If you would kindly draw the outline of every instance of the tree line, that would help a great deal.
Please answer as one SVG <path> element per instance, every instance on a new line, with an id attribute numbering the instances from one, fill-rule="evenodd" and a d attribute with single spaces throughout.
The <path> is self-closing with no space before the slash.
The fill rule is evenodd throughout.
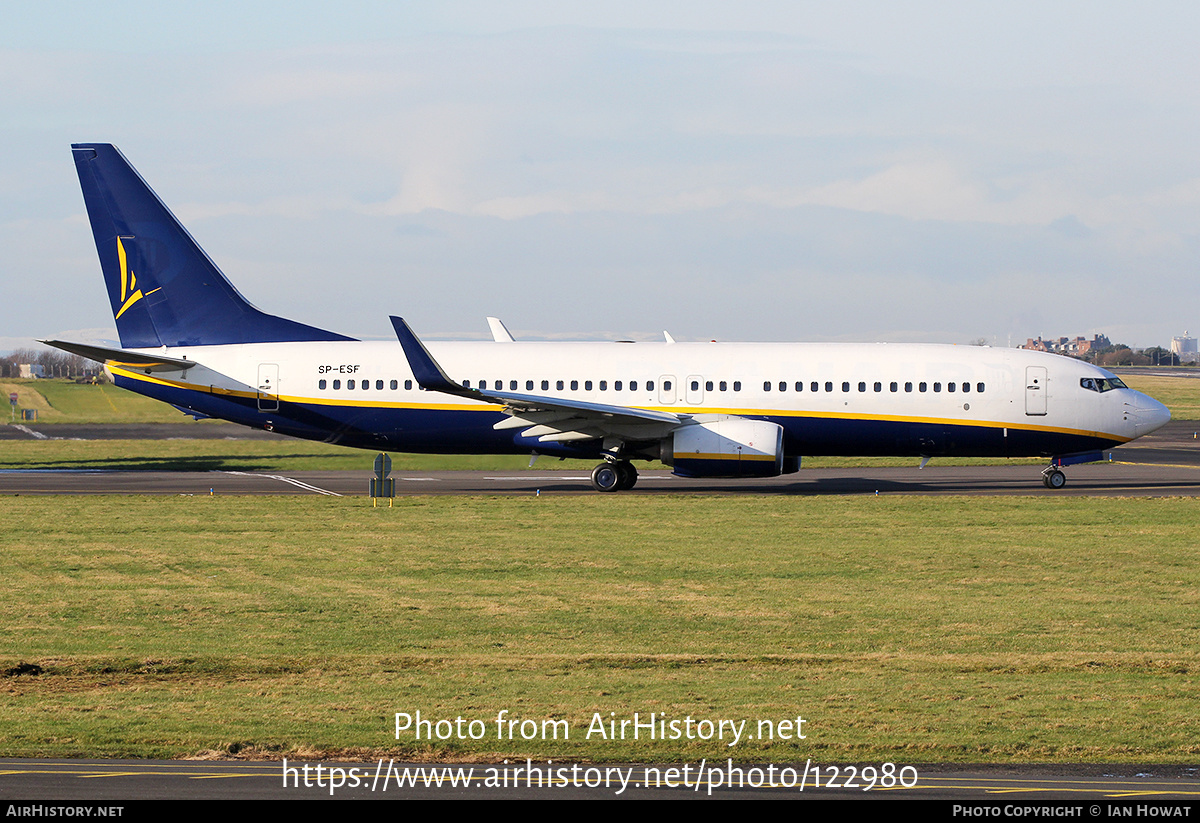
<path id="1" fill-rule="evenodd" d="M 25 364 L 40 365 L 43 369 L 45 377 L 77 378 L 94 376 L 102 370 L 98 363 L 74 354 L 48 348 L 44 349 L 19 348 L 7 356 L 0 357 L 0 377 L 9 378 L 20 378 L 20 366 Z"/>

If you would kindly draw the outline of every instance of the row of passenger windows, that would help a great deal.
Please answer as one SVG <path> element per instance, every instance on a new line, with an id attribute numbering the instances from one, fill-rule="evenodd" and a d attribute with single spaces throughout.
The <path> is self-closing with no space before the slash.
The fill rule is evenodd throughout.
<path id="1" fill-rule="evenodd" d="M 910 393 L 914 391 L 914 384 L 920 393 L 927 392 L 932 384 L 932 391 L 937 393 L 943 390 L 943 383 L 939 382 L 928 383 L 923 381 L 918 383 L 908 382 L 903 383 L 903 391 Z M 963 393 L 970 393 L 973 385 L 966 380 L 960 383 L 946 382 L 944 387 L 947 392 L 953 393 L 959 390 Z M 888 384 L 888 391 L 894 393 L 900 391 L 900 383 L 893 381 Z M 824 392 L 832 392 L 836 389 L 834 382 L 828 381 L 823 384 Z M 868 382 L 861 381 L 857 383 L 857 392 L 868 392 Z M 871 385 L 874 392 L 879 393 L 884 391 L 882 382 L 876 381 Z M 814 381 L 810 383 L 810 392 L 819 392 L 822 387 L 821 383 Z M 841 391 L 846 393 L 851 392 L 851 382 L 845 381 L 840 384 Z M 777 385 L 778 391 L 783 392 L 788 390 L 788 381 L 779 381 Z M 794 392 L 804 392 L 804 383 L 798 380 L 794 385 Z M 975 386 L 975 391 L 981 393 L 985 391 L 985 383 L 979 381 Z M 772 391 L 772 381 L 765 381 L 762 388 L 766 392 Z M 708 386 L 711 391 L 711 381 Z"/>
<path id="2" fill-rule="evenodd" d="M 923 382 L 907 382 L 903 383 L 903 391 L 909 393 L 916 391 L 926 393 L 932 384 L 932 392 L 940 393 L 944 387 L 946 392 L 970 393 L 973 385 L 969 382 Z M 350 379 L 345 381 L 347 390 L 371 390 L 372 382 L 368 379 L 358 380 Z M 764 381 L 763 392 L 769 392 L 776 388 L 780 393 L 789 390 L 788 381 Z M 565 391 L 568 384 L 571 391 L 579 391 L 581 380 L 556 380 L 554 390 Z M 705 381 L 705 390 L 725 392 L 731 387 L 728 381 Z M 835 382 L 826 380 L 823 385 L 824 392 L 831 393 L 835 391 Z M 612 381 L 612 391 L 623 391 L 625 385 L 622 380 Z M 823 384 L 813 380 L 809 385 L 810 392 L 820 392 Z M 844 380 L 840 385 L 841 392 L 848 393 L 852 391 L 852 383 Z M 491 390 L 504 391 L 504 380 L 494 380 Z M 900 383 L 893 381 L 888 384 L 888 392 L 900 392 Z M 508 391 L 519 391 L 519 380 L 509 380 Z M 804 392 L 805 383 L 797 380 L 792 386 L 795 392 Z M 880 393 L 884 390 L 882 381 L 875 381 L 872 385 L 873 392 Z M 523 382 L 525 391 L 535 391 L 535 381 L 529 380 Z M 868 392 L 868 383 L 860 380 L 857 384 L 857 392 Z M 398 390 L 400 381 L 393 379 L 386 384 L 391 391 Z M 374 390 L 384 391 L 385 380 L 374 380 Z M 599 391 L 608 391 L 610 381 L 597 381 Z M 593 391 L 593 381 L 587 380 L 581 382 L 584 391 Z M 543 391 L 550 391 L 551 380 L 542 380 L 539 387 Z M 639 381 L 628 381 L 628 391 L 638 391 Z M 742 391 L 742 381 L 732 381 L 732 392 Z M 655 391 L 655 380 L 646 380 L 645 391 Z M 673 390 L 672 380 L 664 380 L 661 387 L 665 391 Z M 332 390 L 342 390 L 342 381 L 336 378 L 332 382 Z M 691 380 L 689 391 L 699 391 L 700 381 Z M 317 385 L 321 391 L 329 388 L 328 381 L 322 378 Z M 985 383 L 977 382 L 974 390 L 978 393 L 985 392 Z M 488 381 L 480 380 L 477 385 L 480 390 L 488 390 Z M 413 390 L 413 380 L 404 380 L 404 390 Z M 463 380 L 463 387 L 471 388 L 471 382 Z"/>
<path id="3" fill-rule="evenodd" d="M 362 390 L 371 390 L 371 381 L 367 379 L 357 381 L 353 379 L 346 380 L 346 388 L 350 390 L 356 389 L 356 383 L 359 384 Z M 399 390 L 399 381 L 393 379 L 387 384 L 391 391 Z M 340 390 L 342 387 L 342 382 L 339 378 L 332 380 L 332 390 Z M 318 388 L 323 391 L 329 387 L 327 379 L 320 379 L 318 383 Z M 383 390 L 385 385 L 385 380 L 376 380 L 373 387 L 377 390 Z M 412 390 L 413 386 L 413 380 L 404 380 L 404 390 Z"/>

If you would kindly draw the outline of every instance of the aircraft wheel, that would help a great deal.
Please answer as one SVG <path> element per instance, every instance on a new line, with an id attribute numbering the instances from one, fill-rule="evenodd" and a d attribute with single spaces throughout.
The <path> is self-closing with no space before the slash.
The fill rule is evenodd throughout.
<path id="1" fill-rule="evenodd" d="M 592 471 L 591 478 L 592 485 L 597 491 L 606 492 L 614 492 L 621 488 L 622 473 L 616 464 L 605 462 L 596 466 Z"/>
<path id="2" fill-rule="evenodd" d="M 1064 473 L 1058 469 L 1052 469 L 1044 473 L 1043 478 L 1044 485 L 1048 488 L 1056 490 L 1064 487 L 1066 483 L 1066 478 Z"/>
<path id="3" fill-rule="evenodd" d="M 638 480 L 638 473 L 633 464 L 627 461 L 621 461 L 616 464 L 621 477 L 617 490 L 625 490 L 632 489 Z"/>

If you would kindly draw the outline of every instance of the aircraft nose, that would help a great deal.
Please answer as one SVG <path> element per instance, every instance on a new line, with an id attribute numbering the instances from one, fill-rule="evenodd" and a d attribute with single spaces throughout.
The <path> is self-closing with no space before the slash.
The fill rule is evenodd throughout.
<path id="1" fill-rule="evenodd" d="M 1134 405 L 1134 415 L 1139 436 L 1147 434 L 1160 428 L 1170 420 L 1171 416 L 1167 407 L 1158 401 L 1144 394 L 1136 393 Z"/>

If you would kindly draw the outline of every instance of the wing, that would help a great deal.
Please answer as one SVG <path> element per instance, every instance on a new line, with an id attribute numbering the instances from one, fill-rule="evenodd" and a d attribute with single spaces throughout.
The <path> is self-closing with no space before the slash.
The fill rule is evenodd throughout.
<path id="1" fill-rule="evenodd" d="M 524 429 L 520 435 L 548 442 L 563 442 L 594 439 L 626 441 L 649 440 L 663 437 L 686 422 L 690 416 L 633 407 L 612 405 L 562 398 L 471 388 L 457 383 L 447 375 L 401 317 L 390 318 L 418 385 L 424 389 L 502 405 L 509 418 L 496 424 L 495 429 Z"/>

